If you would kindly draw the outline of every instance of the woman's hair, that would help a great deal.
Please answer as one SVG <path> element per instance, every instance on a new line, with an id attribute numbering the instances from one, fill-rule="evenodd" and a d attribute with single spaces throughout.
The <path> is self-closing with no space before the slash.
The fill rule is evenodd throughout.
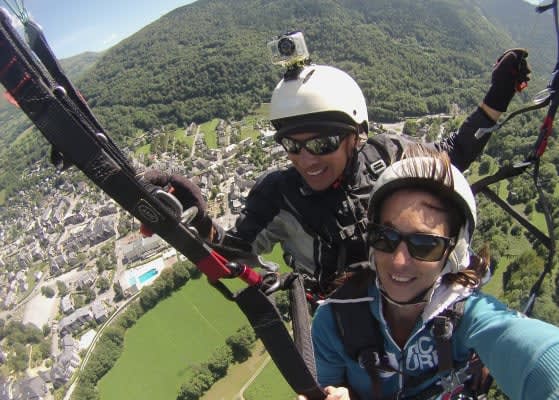
<path id="1" fill-rule="evenodd" d="M 448 273 L 443 276 L 442 281 L 447 284 L 457 283 L 463 286 L 475 288 L 480 286 L 484 277 L 485 277 L 489 270 L 490 264 L 489 265 L 490 256 L 489 247 L 486 243 L 477 253 L 470 255 L 470 265 L 465 269 L 456 273 Z"/>

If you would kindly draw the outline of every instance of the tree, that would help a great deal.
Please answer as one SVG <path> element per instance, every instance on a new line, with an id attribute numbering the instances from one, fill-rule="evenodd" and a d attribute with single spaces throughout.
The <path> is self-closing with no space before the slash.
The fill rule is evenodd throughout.
<path id="1" fill-rule="evenodd" d="M 156 292 L 152 286 L 147 286 L 143 288 L 142 289 L 140 296 L 140 303 L 144 311 L 148 311 L 156 305 L 158 301 L 158 296 Z"/>
<path id="2" fill-rule="evenodd" d="M 222 346 L 217 349 L 213 353 L 208 362 L 208 368 L 211 372 L 216 380 L 224 377 L 227 373 L 228 368 L 229 364 L 233 361 L 233 352 L 229 346 Z"/>
<path id="3" fill-rule="evenodd" d="M 52 287 L 48 286 L 45 286 L 41 287 L 41 293 L 46 297 L 50 298 L 54 297 L 55 293 L 54 289 Z"/>
<path id="4" fill-rule="evenodd" d="M 142 307 L 136 302 L 134 302 L 128 306 L 126 310 L 122 313 L 118 320 L 120 325 L 125 329 L 126 329 L 134 325 L 138 319 L 143 313 Z"/>
<path id="5" fill-rule="evenodd" d="M 121 286 L 119 282 L 114 282 L 113 284 L 113 288 L 115 295 L 113 300 L 117 302 L 123 299 L 124 298 L 124 294 Z"/>
<path id="6" fill-rule="evenodd" d="M 156 293 L 158 298 L 163 298 L 169 296 L 172 292 L 174 288 L 174 283 L 173 270 L 168 268 L 162 270 L 160 274 L 152 285 Z"/>
<path id="7" fill-rule="evenodd" d="M 185 260 L 186 261 L 180 261 L 176 262 L 173 266 L 173 270 L 174 274 L 173 273 L 174 288 L 177 289 L 183 286 L 190 278 L 189 266 L 190 262 Z"/>
<path id="8" fill-rule="evenodd" d="M 248 359 L 252 355 L 251 350 L 256 339 L 255 333 L 251 327 L 247 325 L 245 325 L 238 329 L 236 333 L 226 339 L 226 344 L 231 348 L 233 355 L 234 360 L 237 362 L 242 362 Z"/>
<path id="9" fill-rule="evenodd" d="M 25 346 L 19 342 L 14 345 L 14 350 L 13 354 L 9 357 L 8 362 L 8 366 L 12 369 L 17 372 L 22 372 L 26 370 L 28 365 L 29 359 L 28 355 L 29 353 Z"/>
<path id="10" fill-rule="evenodd" d="M 50 334 L 51 330 L 51 328 L 48 324 L 44 324 L 42 328 L 42 332 L 44 337 L 46 337 Z"/>
<path id="11" fill-rule="evenodd" d="M 503 274 L 503 280 L 504 296 L 505 300 L 510 307 L 514 309 L 520 309 L 528 298 L 531 289 L 543 268 L 543 260 L 538 256 L 534 250 L 530 250 L 523 253 L 514 261 L 508 265 L 506 270 Z"/>
<path id="12" fill-rule="evenodd" d="M 56 283 L 58 294 L 61 297 L 63 297 L 67 295 L 68 294 L 68 290 L 67 286 L 63 281 L 57 280 Z"/>
<path id="13" fill-rule="evenodd" d="M 90 287 L 86 287 L 83 292 L 84 294 L 85 299 L 84 299 L 86 304 L 88 304 L 95 300 L 96 296 L 95 291 Z"/>
<path id="14" fill-rule="evenodd" d="M 198 400 L 201 396 L 203 392 L 202 391 L 200 387 L 191 385 L 191 384 L 190 380 L 189 382 L 182 385 L 179 391 L 179 393 L 177 397 L 177 400 Z"/>
<path id="15" fill-rule="evenodd" d="M 417 120 L 408 119 L 405 123 L 403 129 L 403 133 L 412 136 L 416 136 L 419 128 L 419 124 L 418 124 Z"/>
<path id="16" fill-rule="evenodd" d="M 97 280 L 96 285 L 96 286 L 99 290 L 102 293 L 106 291 L 110 288 L 110 284 L 109 280 L 105 277 L 101 277 Z"/>
<path id="17" fill-rule="evenodd" d="M 284 319 L 289 320 L 290 318 L 290 307 L 289 292 L 284 290 L 283 291 L 279 291 L 275 293 L 274 298 L 276 306 L 278 310 Z"/>

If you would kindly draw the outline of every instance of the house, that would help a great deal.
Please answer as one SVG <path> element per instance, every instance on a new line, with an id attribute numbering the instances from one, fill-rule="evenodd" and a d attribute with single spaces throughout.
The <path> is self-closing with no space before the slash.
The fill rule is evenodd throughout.
<path id="1" fill-rule="evenodd" d="M 60 340 L 60 345 L 62 349 L 62 351 L 69 350 L 76 350 L 77 346 L 76 342 L 70 334 L 65 334 Z"/>
<path id="2" fill-rule="evenodd" d="M 165 243 L 158 235 L 153 235 L 145 238 L 141 237 L 134 241 L 122 247 L 123 263 L 127 264 L 135 261 L 141 259 L 144 253 L 148 253 L 154 251 L 164 245 Z"/>
<path id="3" fill-rule="evenodd" d="M 78 212 L 67 216 L 64 220 L 64 224 L 65 226 L 72 225 L 76 225 L 85 221 L 85 216 L 82 212 Z"/>
<path id="4" fill-rule="evenodd" d="M 83 273 L 79 278 L 76 283 L 76 287 L 83 290 L 83 289 L 91 287 L 94 284 L 97 277 L 97 273 L 96 272 L 92 270 L 88 270 Z"/>
<path id="5" fill-rule="evenodd" d="M 77 330 L 93 319 L 93 315 L 91 311 L 89 305 L 76 310 L 71 314 L 66 317 L 62 318 L 59 322 L 59 330 L 62 335 L 73 332 Z"/>
<path id="6" fill-rule="evenodd" d="M 110 202 L 100 208 L 99 211 L 99 215 L 101 216 L 105 216 L 117 213 L 118 210 L 116 205 L 114 202 Z"/>
<path id="7" fill-rule="evenodd" d="M 97 323 L 101 323 L 106 321 L 108 317 L 108 311 L 103 303 L 99 301 L 96 301 L 92 303 L 91 308 L 92 313 L 94 318 Z"/>
<path id="8" fill-rule="evenodd" d="M 39 244 L 39 242 L 35 242 L 31 247 L 30 251 L 31 257 L 33 262 L 43 259 L 45 256 L 44 252 L 41 248 Z"/>
<path id="9" fill-rule="evenodd" d="M 47 394 L 48 390 L 46 384 L 42 378 L 38 376 L 30 378 L 17 382 L 14 386 L 13 399 L 16 400 L 43 400 Z"/>
<path id="10" fill-rule="evenodd" d="M 51 379 L 54 387 L 58 388 L 62 386 L 69 381 L 73 374 L 75 370 L 79 367 L 81 360 L 77 351 L 77 348 L 74 347 L 65 349 L 57 358 L 56 361 L 51 369 L 50 374 Z"/>
<path id="11" fill-rule="evenodd" d="M 67 315 L 71 313 L 75 310 L 73 300 L 70 294 L 68 294 L 61 299 L 60 308 L 63 313 Z"/>
<path id="12" fill-rule="evenodd" d="M 78 344 L 77 342 L 77 347 L 79 351 L 89 348 L 93 342 L 97 334 L 96 330 L 90 329 L 80 337 Z"/>

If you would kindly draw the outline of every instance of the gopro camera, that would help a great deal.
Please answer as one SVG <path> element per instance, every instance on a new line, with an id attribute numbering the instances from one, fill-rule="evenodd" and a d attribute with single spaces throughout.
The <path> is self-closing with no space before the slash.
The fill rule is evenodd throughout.
<path id="1" fill-rule="evenodd" d="M 271 59 L 273 64 L 284 65 L 290 65 L 305 61 L 305 60 L 309 59 L 309 55 L 303 34 L 301 31 L 292 31 L 279 36 L 274 40 L 268 42 L 268 47 L 271 53 Z"/>

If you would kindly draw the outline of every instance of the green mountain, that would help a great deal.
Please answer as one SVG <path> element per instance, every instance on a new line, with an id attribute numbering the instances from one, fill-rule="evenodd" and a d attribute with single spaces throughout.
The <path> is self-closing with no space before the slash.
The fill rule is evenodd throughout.
<path id="1" fill-rule="evenodd" d="M 218 117 L 240 119 L 261 102 L 269 101 L 272 89 L 281 76 L 281 68 L 271 64 L 265 43 L 278 34 L 293 29 L 304 30 L 313 62 L 334 64 L 350 72 L 361 85 L 368 101 L 370 118 L 377 121 L 392 121 L 403 117 L 445 112 L 454 102 L 464 109 L 471 109 L 479 100 L 489 81 L 490 66 L 503 49 L 516 46 L 530 47 L 522 39 L 531 38 L 541 51 L 554 57 L 554 37 L 541 44 L 539 33 L 552 32 L 551 22 L 534 24 L 533 6 L 519 0 L 199 0 L 171 12 L 87 63 L 90 68 L 75 84 L 85 96 L 111 136 L 119 143 L 124 143 L 138 132 L 166 125 L 181 126 Z M 7 189 L 7 195 L 16 187 L 23 167 L 47 154 L 43 140 L 15 140 L 28 125 L 25 119 L 5 119 L 4 107 L 0 102 L 0 118 L 3 128 L 0 134 L 0 167 L 5 173 L 0 175 L 0 190 Z M 73 66 L 64 64 L 66 69 L 74 75 Z M 80 56 L 72 65 L 78 65 L 84 60 Z M 518 17 L 523 18 L 524 24 L 518 24 Z"/>
<path id="2" fill-rule="evenodd" d="M 280 69 L 270 65 L 265 43 L 274 36 L 287 30 L 300 29 L 304 31 L 313 60 L 319 63 L 332 63 L 349 71 L 361 83 L 369 103 L 371 119 L 379 121 L 395 120 L 402 117 L 447 111 L 449 104 L 456 103 L 464 107 L 470 107 L 477 102 L 486 84 L 490 64 L 502 50 L 515 45 L 510 36 L 482 16 L 482 12 L 475 1 L 443 0 L 416 1 L 402 0 L 282 0 L 278 1 L 260 0 L 200 0 L 192 4 L 176 9 L 111 49 L 79 85 L 112 133 L 120 135 L 133 135 L 135 130 L 145 130 L 166 123 L 180 125 L 207 120 L 214 117 L 241 118 L 257 103 L 269 100 L 271 92 L 281 73 Z M 528 4 L 517 1 L 529 9 Z"/>

